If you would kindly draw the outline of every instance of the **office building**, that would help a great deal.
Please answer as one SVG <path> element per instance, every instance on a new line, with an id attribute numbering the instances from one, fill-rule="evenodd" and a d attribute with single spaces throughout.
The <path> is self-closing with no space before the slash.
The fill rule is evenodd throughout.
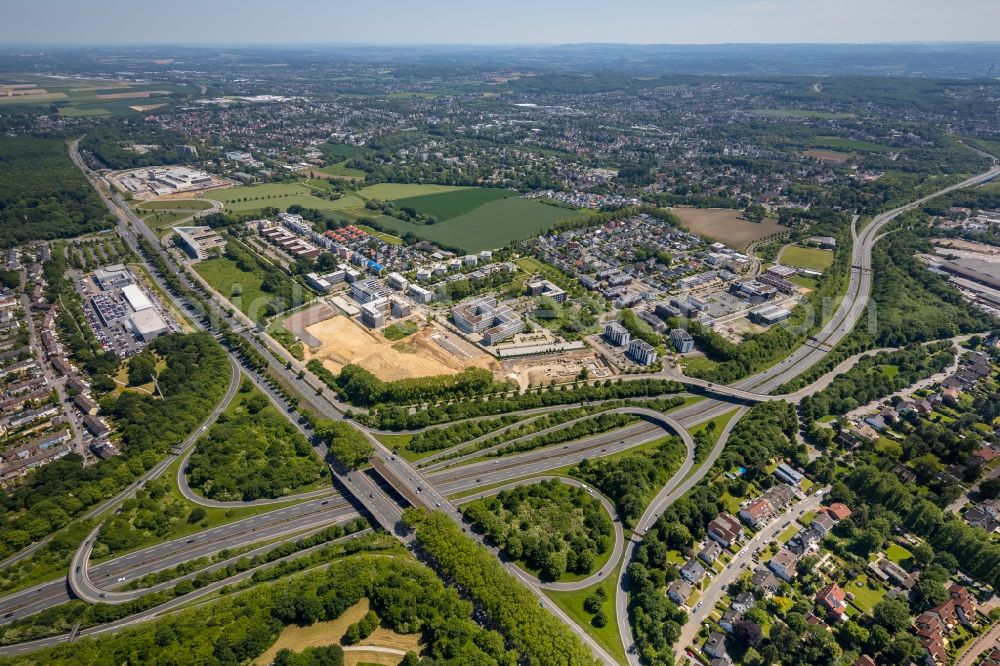
<path id="1" fill-rule="evenodd" d="M 688 332 L 682 329 L 672 329 L 670 332 L 670 337 L 671 341 L 678 353 L 687 353 L 693 350 L 694 344 L 693 338 L 691 336 Z"/>
<path id="2" fill-rule="evenodd" d="M 623 347 L 628 345 L 631 337 L 630 332 L 619 322 L 613 321 L 605 324 L 604 336 L 608 341 L 615 345 Z"/>
<path id="3" fill-rule="evenodd" d="M 638 339 L 632 339 L 629 343 L 627 355 L 640 365 L 650 365 L 656 362 L 658 357 L 655 348 L 645 341 Z"/>

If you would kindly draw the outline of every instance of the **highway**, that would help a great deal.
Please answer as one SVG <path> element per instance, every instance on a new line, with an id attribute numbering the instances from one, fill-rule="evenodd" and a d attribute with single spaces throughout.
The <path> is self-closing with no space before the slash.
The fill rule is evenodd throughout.
<path id="1" fill-rule="evenodd" d="M 615 540 L 611 553 L 606 562 L 600 569 L 584 579 L 572 582 L 544 582 L 522 569 L 522 574 L 527 577 L 534 578 L 534 584 L 544 589 L 558 591 L 572 591 L 584 589 L 602 580 L 614 570 L 620 560 L 625 547 L 624 533 L 621 522 L 613 503 L 600 492 L 578 480 L 568 477 L 544 475 L 517 481 L 468 495 L 456 500 L 456 504 L 462 505 L 480 499 L 498 494 L 503 491 L 515 488 L 528 483 L 532 484 L 555 479 L 562 483 L 583 489 L 600 502 L 612 520 Z M 504 561 L 510 561 L 505 556 Z"/>
<path id="2" fill-rule="evenodd" d="M 871 250 L 884 226 L 903 213 L 947 192 L 980 183 L 1000 175 L 1000 168 L 996 167 L 987 172 L 878 216 L 859 232 L 856 217 L 852 220 L 853 249 L 850 281 L 845 298 L 812 343 L 802 346 L 777 365 L 725 388 L 679 376 L 667 376 L 726 400 L 708 399 L 672 412 L 671 420 L 685 438 L 690 450 L 681 468 L 659 493 L 642 518 L 626 552 L 626 562 L 633 556 L 637 540 L 659 513 L 700 480 L 723 449 L 726 439 L 746 407 L 731 419 L 706 461 L 694 472 L 693 448 L 685 428 L 732 410 L 731 400 L 744 403 L 785 398 L 766 395 L 779 385 L 800 374 L 824 357 L 859 322 L 871 292 Z M 407 502 L 443 511 L 462 525 L 462 518 L 456 507 L 443 494 L 534 475 L 583 459 L 626 449 L 650 438 L 650 425 L 643 422 L 628 432 L 607 433 L 554 451 L 550 448 L 423 474 L 384 447 L 368 428 L 358 427 L 373 445 L 380 473 Z M 311 390 L 299 390 L 303 404 L 325 418 L 342 419 L 341 407 L 329 398 L 329 390 L 317 396 L 314 388 L 321 385 L 309 372 L 305 383 L 297 377 L 298 367 L 286 368 L 272 356 L 287 357 L 283 349 L 264 346 L 237 323 L 239 335 L 269 360 L 269 370 L 292 387 L 303 386 Z M 385 493 L 370 476 L 354 472 L 337 475 L 337 480 L 383 525 L 396 525 L 403 503 Z M 158 239 L 115 193 L 107 197 L 94 176 L 80 160 L 74 143 L 71 154 L 120 221 L 121 235 L 134 247 L 135 243 L 130 224 L 155 247 L 173 274 L 189 288 L 194 288 L 189 277 L 177 267 L 173 257 L 158 246 Z M 582 629 L 544 599 L 540 587 L 517 570 L 512 571 L 540 598 L 542 605 L 563 619 L 604 661 L 613 661 Z M 623 580 L 616 596 L 622 638 L 630 663 L 638 663 L 627 619 L 627 580 Z M 212 300 L 209 316 L 230 326 L 242 316 L 232 319 Z M 342 499 L 325 500 L 342 508 L 328 507 L 328 512 L 351 511 Z M 171 556 L 181 562 L 196 556 L 184 551 Z M 171 294 L 177 306 L 188 313 L 192 310 Z M 248 520 L 271 521 L 268 513 Z M 210 326 L 205 314 L 198 318 L 203 326 Z"/>
<path id="3" fill-rule="evenodd" d="M 890 222 L 906 212 L 955 190 L 979 184 L 1000 176 L 1000 167 L 995 166 L 988 171 L 876 216 L 859 233 L 857 229 L 858 215 L 852 218 L 851 231 L 854 241 L 852 249 L 852 267 L 846 295 L 826 325 L 812 338 L 816 343 L 801 346 L 781 362 L 755 375 L 731 384 L 738 389 L 767 393 L 804 372 L 830 352 L 854 327 L 861 318 L 870 296 L 872 281 L 872 250 L 881 230 Z M 623 578 L 616 591 L 616 607 L 623 646 L 630 666 L 638 666 L 639 659 L 630 625 L 627 620 L 627 577 Z M 693 412 L 712 412 L 718 409 L 714 400 L 706 400 L 691 406 Z M 701 472 L 692 476 L 696 483 L 709 467 L 702 465 Z M 633 553 L 629 551 L 623 572 Z M 626 610 L 625 620 L 622 619 L 621 610 Z M 684 419 L 679 411 L 674 417 Z M 730 424 L 734 425 L 739 419 L 731 419 Z"/>

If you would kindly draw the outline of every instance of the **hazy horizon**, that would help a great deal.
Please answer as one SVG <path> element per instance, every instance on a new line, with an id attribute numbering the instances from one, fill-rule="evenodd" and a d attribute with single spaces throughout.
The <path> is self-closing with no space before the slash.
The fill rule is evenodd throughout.
<path id="1" fill-rule="evenodd" d="M 451 0 L 428 0 L 420 4 L 395 0 L 347 6 L 316 0 L 302 0 L 290 9 L 259 0 L 232 1 L 176 0 L 171 5 L 132 3 L 121 0 L 95 0 L 84 4 L 69 0 L 9 1 L 0 30 L 0 46 L 114 46 L 118 45 L 263 46 L 319 45 L 328 46 L 547 46 L 585 44 L 685 45 L 770 44 L 897 44 L 994 42 L 1000 40 L 1000 3 L 977 0 L 954 0 L 947 4 L 934 0 L 709 0 L 695 5 L 677 0 L 631 0 L 613 5 L 595 0 L 553 0 L 545 3 L 511 0 L 502 7 L 489 6 L 485 11 L 470 11 L 470 4 Z"/>

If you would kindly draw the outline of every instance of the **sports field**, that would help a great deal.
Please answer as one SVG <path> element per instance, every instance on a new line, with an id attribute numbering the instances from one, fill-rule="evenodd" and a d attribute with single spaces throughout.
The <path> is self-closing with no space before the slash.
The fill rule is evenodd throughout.
<path id="1" fill-rule="evenodd" d="M 421 238 L 447 246 L 460 248 L 468 252 L 475 252 L 503 247 L 513 241 L 532 237 L 550 228 L 558 221 L 575 217 L 580 213 L 573 210 L 546 205 L 536 201 L 513 197 L 491 201 L 470 212 L 433 225 L 418 225 L 387 217 L 378 218 L 378 223 L 401 237 L 409 231 Z"/>
<path id="2" fill-rule="evenodd" d="M 794 245 L 786 245 L 781 251 L 778 257 L 778 262 L 785 265 L 817 271 L 823 271 L 830 267 L 833 261 L 833 251 L 817 248 Z"/>
<path id="3" fill-rule="evenodd" d="M 759 223 L 751 222 L 740 218 L 741 211 L 733 209 L 705 209 L 680 207 L 671 209 L 685 227 L 694 233 L 719 241 L 741 251 L 746 249 L 751 243 L 775 234 L 789 231 L 786 227 L 779 225 L 775 219 L 767 218 Z"/>
<path id="4" fill-rule="evenodd" d="M 514 192 L 501 189 L 469 188 L 455 191 L 399 199 L 394 202 L 398 208 L 411 207 L 421 213 L 435 217 L 440 223 L 471 212 L 482 205 L 501 199 L 515 196 Z"/>

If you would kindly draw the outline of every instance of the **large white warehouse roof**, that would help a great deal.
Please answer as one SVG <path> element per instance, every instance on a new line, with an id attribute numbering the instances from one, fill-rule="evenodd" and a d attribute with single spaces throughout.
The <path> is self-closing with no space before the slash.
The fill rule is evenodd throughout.
<path id="1" fill-rule="evenodd" d="M 131 284 L 122 288 L 122 292 L 132 309 L 136 312 L 152 307 L 152 304 L 146 295 L 141 290 L 136 284 Z"/>

